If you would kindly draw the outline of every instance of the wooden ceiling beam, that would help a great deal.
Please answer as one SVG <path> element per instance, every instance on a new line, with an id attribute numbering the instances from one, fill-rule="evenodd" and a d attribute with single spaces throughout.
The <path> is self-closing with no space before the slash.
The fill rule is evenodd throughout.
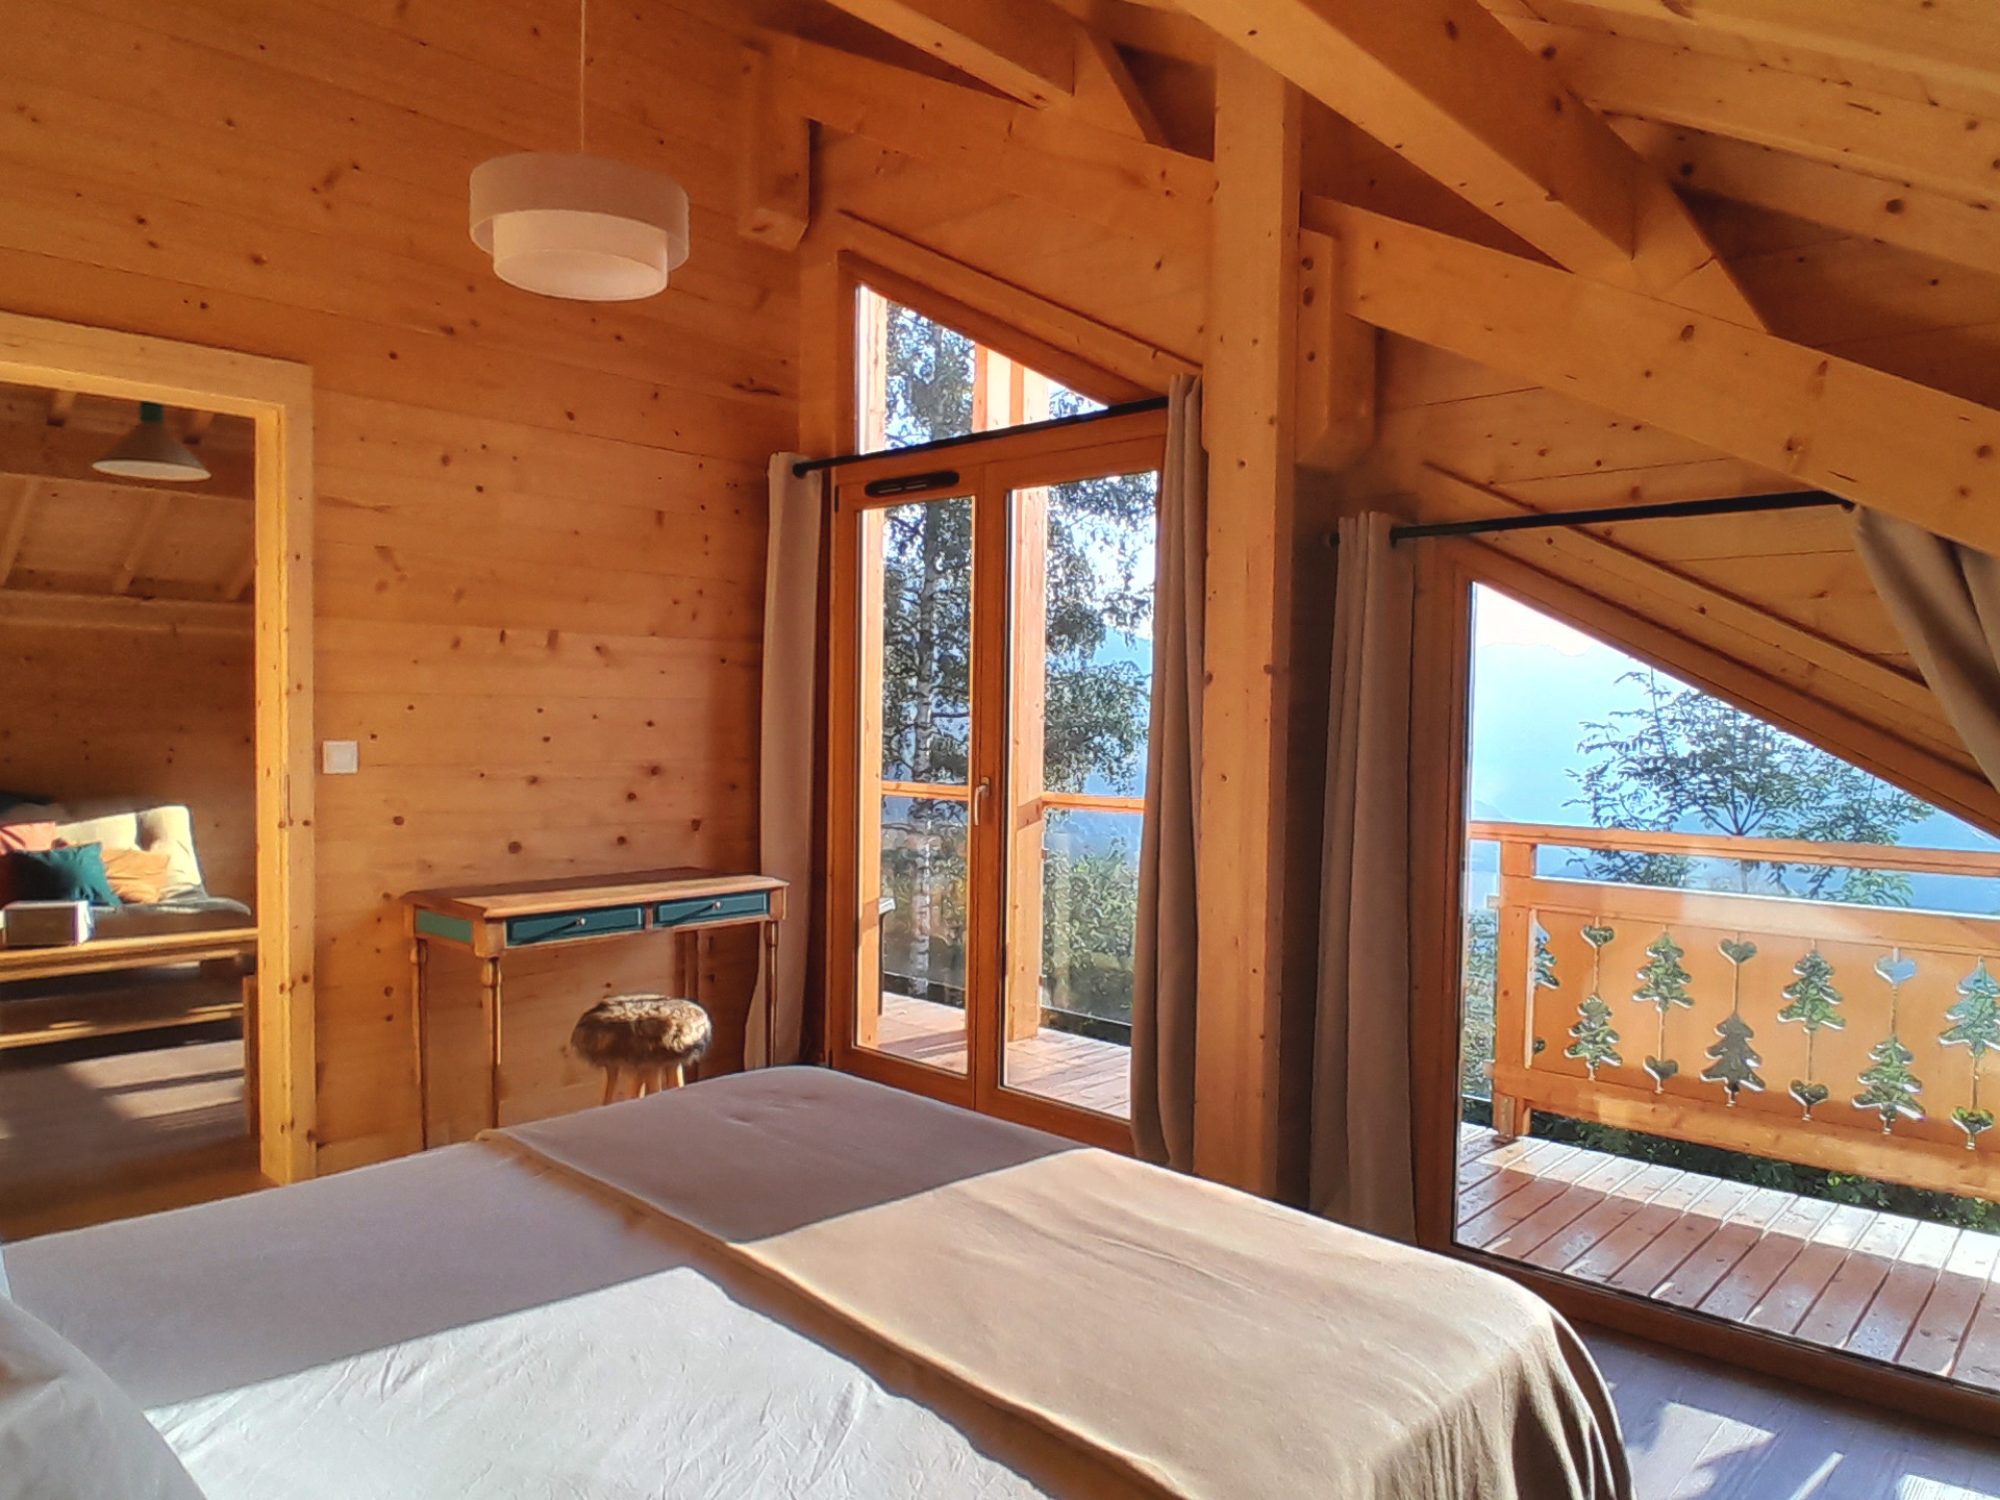
<path id="1" fill-rule="evenodd" d="M 1003 191 L 1044 203 L 1111 232 L 1185 246 L 1201 244 L 1208 232 L 1208 205 L 1215 186 L 1211 163 L 1083 122 L 1070 113 L 1041 111 L 823 45 L 793 38 L 778 41 L 773 51 L 783 70 L 779 96 L 799 115 L 906 155 L 960 170 Z"/>
<path id="2" fill-rule="evenodd" d="M 167 517 L 172 497 L 169 493 L 159 492 L 152 495 L 134 528 L 120 563 L 111 578 L 110 592 L 117 595 L 126 594 L 130 589 L 145 555 L 150 549 Z"/>
<path id="3" fill-rule="evenodd" d="M 1570 91 L 1564 80 L 1477 0 L 1181 0 L 1181 7 L 1458 193 L 1564 267 L 1756 328 L 1762 321 L 1671 187 Z"/>
<path id="4" fill-rule="evenodd" d="M 2000 411 L 1755 330 L 1348 206 L 1308 198 L 1305 221 L 1342 240 L 1343 304 L 1358 318 L 1616 413 L 1641 420 L 1795 480 L 1801 487 L 1822 488 L 1984 550 L 2000 553 Z"/>
<path id="5" fill-rule="evenodd" d="M 54 427 L 35 419 L 0 420 L 0 474 L 100 485 L 115 483 L 90 466 L 109 449 L 115 438 L 74 425 Z M 254 494 L 254 461 L 251 453 L 209 442 L 203 445 L 203 460 L 211 472 L 211 480 L 197 484 L 172 486 L 175 492 L 249 502 Z M 141 481 L 115 481 L 117 487 L 128 491 L 158 488 Z"/>
<path id="6" fill-rule="evenodd" d="M 8 513 L 4 529 L 0 531 L 0 588 L 4 588 L 16 565 L 30 524 L 39 486 L 38 481 L 31 477 L 24 478 Z"/>
<path id="7" fill-rule="evenodd" d="M 1043 0 L 831 0 L 836 7 L 1025 104 L 1039 108 L 1073 97 L 1075 90 L 1079 27 L 1070 17 Z"/>
<path id="8" fill-rule="evenodd" d="M 1911 183 L 1895 181 L 1729 137 L 1630 116 L 1618 116 L 1612 123 L 1634 149 L 1683 186 L 2000 276 L 2000 231 L 1991 208 Z"/>
<path id="9" fill-rule="evenodd" d="M 1992 92 L 2000 90 L 2000 11 L 1988 0 L 1580 0 L 1594 10 L 1652 21 L 1674 21 L 1711 32 L 1915 74 L 1926 80 L 1946 81 Z"/>
<path id="10" fill-rule="evenodd" d="M 1511 16 L 1504 22 L 1522 41 L 1546 54 L 1579 96 L 1596 108 L 1745 141 L 1894 181 L 1910 183 L 1973 202 L 2000 206 L 2000 122 L 1947 106 L 1880 93 L 1800 73 L 1676 47 Z"/>
<path id="11" fill-rule="evenodd" d="M 53 428 L 61 428 L 65 426 L 75 406 L 78 394 L 75 390 L 58 389 L 50 391 L 46 425 Z"/>

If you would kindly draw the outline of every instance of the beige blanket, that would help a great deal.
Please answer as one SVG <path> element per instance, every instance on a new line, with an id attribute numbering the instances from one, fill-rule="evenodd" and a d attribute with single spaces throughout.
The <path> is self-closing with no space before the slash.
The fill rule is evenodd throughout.
<path id="1" fill-rule="evenodd" d="M 513 1129 L 493 1137 L 622 1200 L 678 1222 L 881 1342 L 1163 1494 L 1191 1497 L 1378 1497 L 1382 1500 L 1626 1500 L 1631 1490 L 1609 1397 L 1580 1341 L 1546 1304 L 1502 1278 L 1171 1173 L 829 1072 L 784 1068 L 727 1078 L 631 1104 Z"/>

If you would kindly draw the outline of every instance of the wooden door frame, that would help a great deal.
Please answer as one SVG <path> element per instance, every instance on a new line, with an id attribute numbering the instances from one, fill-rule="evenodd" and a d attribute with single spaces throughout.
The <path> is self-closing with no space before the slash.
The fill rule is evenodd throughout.
<path id="1" fill-rule="evenodd" d="M 999 906 L 982 911 L 968 942 L 967 1071 L 958 1075 L 857 1045 L 854 1039 L 858 1001 L 852 939 L 859 930 L 858 884 L 853 875 L 860 848 L 859 629 L 841 623 L 857 617 L 861 600 L 859 516 L 925 498 L 921 496 L 867 497 L 870 481 L 950 468 L 962 476 L 957 484 L 931 492 L 938 500 L 969 497 L 974 507 L 975 557 L 994 551 L 1011 558 L 1007 498 L 1015 489 L 1128 471 L 1123 465 L 1164 463 L 1166 413 L 1152 410 L 1084 424 L 993 436 L 937 454 L 892 455 L 844 466 L 833 490 L 827 715 L 829 852 L 824 900 L 828 916 L 827 1037 L 829 1060 L 836 1068 L 1111 1149 L 1130 1151 L 1128 1123 L 1005 1086 L 990 1057 L 1001 1021 L 987 978 L 1006 971 Z M 979 570 L 974 566 L 974 681 L 1010 682 L 1008 612 L 1011 569 Z M 990 825 L 968 828 L 969 874 L 1004 889 L 1011 876 L 1006 865 L 1005 837 Z M 975 762 L 992 765 L 1004 808 L 1009 769 L 1004 724 L 997 744 L 988 743 Z"/>
<path id="2" fill-rule="evenodd" d="M 244 416 L 254 423 L 255 556 L 254 633 L 258 958 L 255 1050 L 261 1172 L 280 1185 L 315 1173 L 316 1069 L 314 950 L 312 548 L 313 544 L 312 371 L 298 363 L 0 311 L 0 381 Z"/>
<path id="3" fill-rule="evenodd" d="M 2000 1399 L 1958 1384 L 1550 1273 L 1455 1243 L 1454 1213 L 1461 1025 L 1461 975 L 1467 774 L 1470 745 L 1471 591 L 1482 583 L 1849 760 L 1919 796 L 1930 795 L 1910 762 L 1876 763 L 1842 746 L 1838 729 L 1853 720 L 1698 643 L 1681 640 L 1612 603 L 1475 542 L 1427 541 L 1418 555 L 1414 682 L 1429 689 L 1412 698 L 1412 1081 L 1419 1246 L 1500 1273 L 1536 1292 L 1566 1316 L 1827 1392 L 1987 1433 L 2000 1416 Z"/>

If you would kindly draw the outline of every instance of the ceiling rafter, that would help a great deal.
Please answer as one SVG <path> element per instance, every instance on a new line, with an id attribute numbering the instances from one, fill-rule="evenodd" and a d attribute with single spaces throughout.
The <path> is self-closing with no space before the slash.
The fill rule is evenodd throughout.
<path id="1" fill-rule="evenodd" d="M 2000 13 L 1989 0 L 1672 0 L 1580 0 L 1583 5 L 1606 14 L 1662 21 L 1784 47 L 1794 47 L 1867 66 L 1907 71 L 1923 78 L 1992 91 L 2000 86 Z"/>
<path id="2" fill-rule="evenodd" d="M 2000 206 L 2000 153 L 1994 148 L 1995 120 L 1944 105 L 1908 99 L 1779 68 L 1611 34 L 1509 16 L 1504 24 L 1521 40 L 1545 53 L 1583 99 L 1600 110 L 1696 129 L 1985 204 Z"/>
<path id="3" fill-rule="evenodd" d="M 38 495 L 39 483 L 34 477 L 23 477 L 20 489 L 8 512 L 4 530 L 0 530 L 0 588 L 4 588 L 12 575 L 26 537 Z"/>
<path id="4" fill-rule="evenodd" d="M 1755 327 L 1763 322 L 1672 188 L 1571 91 L 1559 73 L 1525 47 L 1479 0 L 1180 0 L 1183 9 L 1439 180 L 1564 267 Z"/>
<path id="5" fill-rule="evenodd" d="M 1985 550 L 2000 551 L 2000 411 L 1790 341 L 1349 206 L 1309 198 L 1306 217 L 1344 244 L 1342 295 L 1349 311 L 1370 323 L 1654 426 Z"/>
<path id="6" fill-rule="evenodd" d="M 1078 34 L 1081 29 L 1068 15 L 1039 0 L 834 0 L 834 6 L 1025 104 L 1041 108 L 1073 97 L 1076 89 Z"/>
<path id="7" fill-rule="evenodd" d="M 141 512 L 126 545 L 122 558 L 111 579 L 109 592 L 121 595 L 130 591 L 146 554 L 151 548 L 167 518 L 172 497 L 166 491 L 152 494 Z"/>

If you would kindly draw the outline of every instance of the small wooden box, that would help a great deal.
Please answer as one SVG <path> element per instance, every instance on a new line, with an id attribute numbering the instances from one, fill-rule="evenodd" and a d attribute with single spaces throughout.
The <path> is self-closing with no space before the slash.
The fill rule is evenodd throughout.
<path id="1" fill-rule="evenodd" d="M 89 903 L 81 901 L 30 901 L 13 902 L 0 911 L 0 930 L 9 948 L 73 946 L 87 942 L 93 934 L 93 914 Z"/>

